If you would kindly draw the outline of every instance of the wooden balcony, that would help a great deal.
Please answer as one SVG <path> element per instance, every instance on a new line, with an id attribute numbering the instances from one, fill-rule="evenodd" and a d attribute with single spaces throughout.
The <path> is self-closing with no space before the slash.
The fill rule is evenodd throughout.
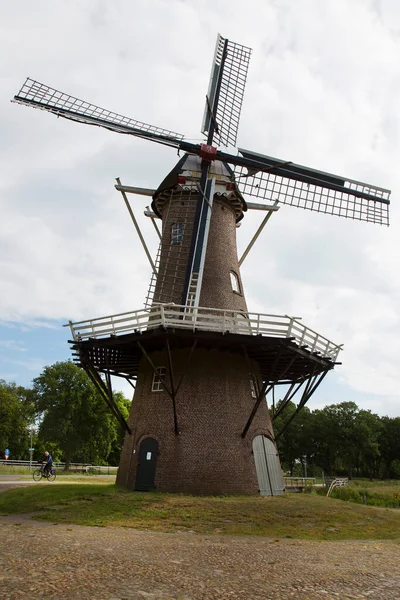
<path id="1" fill-rule="evenodd" d="M 295 343 L 298 347 L 324 359 L 336 362 L 337 358 L 342 346 L 334 343 L 301 323 L 298 318 L 283 315 L 248 313 L 210 308 L 196 308 L 171 304 L 160 304 L 149 308 L 76 322 L 68 322 L 74 342 L 81 342 L 89 340 L 96 340 L 135 333 L 142 333 L 161 328 L 167 329 L 216 332 L 224 334 L 237 334 L 247 336 L 260 336 L 264 338 L 285 338 Z"/>

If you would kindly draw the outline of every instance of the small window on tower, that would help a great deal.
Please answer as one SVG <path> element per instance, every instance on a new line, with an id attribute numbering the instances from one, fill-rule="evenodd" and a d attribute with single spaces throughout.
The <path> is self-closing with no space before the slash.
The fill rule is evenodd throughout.
<path id="1" fill-rule="evenodd" d="M 252 376 L 251 375 L 250 383 L 251 395 L 253 398 L 257 398 L 257 391 L 255 378 Z"/>
<path id="2" fill-rule="evenodd" d="M 236 273 L 232 271 L 231 270 L 230 275 L 232 290 L 235 292 L 240 293 L 240 288 L 239 279 Z"/>
<path id="3" fill-rule="evenodd" d="M 174 223 L 173 225 L 172 223 L 171 234 L 171 245 L 176 245 L 181 244 L 183 240 L 184 226 L 183 224 L 179 223 Z"/>
<path id="4" fill-rule="evenodd" d="M 165 379 L 166 372 L 166 368 L 164 367 L 157 367 L 156 372 L 153 376 L 152 387 L 152 392 L 159 392 L 164 391 L 164 389 L 162 383 Z"/>

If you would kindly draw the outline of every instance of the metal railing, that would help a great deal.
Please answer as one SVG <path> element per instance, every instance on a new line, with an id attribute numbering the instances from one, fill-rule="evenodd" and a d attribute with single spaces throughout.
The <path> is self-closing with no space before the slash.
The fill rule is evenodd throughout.
<path id="1" fill-rule="evenodd" d="M 74 341 L 81 341 L 101 338 L 136 332 L 141 332 L 160 327 L 210 331 L 284 338 L 291 338 L 300 346 L 318 355 L 322 358 L 328 358 L 335 361 L 342 347 L 332 342 L 311 329 L 304 326 L 297 318 L 284 315 L 253 313 L 245 313 L 240 311 L 209 308 L 197 308 L 172 304 L 159 304 L 148 308 L 77 322 L 70 322 L 64 326 L 69 326 Z"/>
<path id="2" fill-rule="evenodd" d="M 327 493 L 327 497 L 329 497 L 335 487 L 344 487 L 348 485 L 348 478 L 337 478 L 333 480 L 332 480 L 329 486 L 328 492 Z M 329 480 L 327 480 L 328 484 Z"/>
<path id="3" fill-rule="evenodd" d="M 285 488 L 289 489 L 294 488 L 303 488 L 310 487 L 316 485 L 316 478 L 310 477 L 283 477 Z"/>
<path id="4" fill-rule="evenodd" d="M 118 467 L 105 465 L 93 465 L 86 463 L 70 463 L 69 472 L 80 472 L 115 475 L 117 473 Z M 27 460 L 12 460 L 0 460 L 0 466 L 9 468 L 16 467 L 21 467 L 29 469 L 36 469 L 40 463 L 35 460 L 31 461 Z M 54 462 L 53 464 L 56 469 L 63 470 L 65 467 L 65 463 L 59 462 Z"/>

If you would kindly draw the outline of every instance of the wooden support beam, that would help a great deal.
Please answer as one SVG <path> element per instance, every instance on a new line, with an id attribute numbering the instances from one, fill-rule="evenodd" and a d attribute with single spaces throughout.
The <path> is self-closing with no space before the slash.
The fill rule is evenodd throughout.
<path id="1" fill-rule="evenodd" d="M 103 397 L 109 407 L 111 411 L 117 419 L 125 431 L 126 431 L 131 435 L 132 433 L 130 427 L 121 413 L 113 398 L 112 394 L 111 381 L 108 373 L 109 390 L 94 367 L 85 359 L 82 363 L 83 367 L 99 392 Z"/>
<path id="2" fill-rule="evenodd" d="M 157 270 L 149 251 L 136 219 L 133 213 L 132 209 L 128 200 L 125 193 L 124 189 L 119 189 L 122 195 L 127 208 L 138 235 L 146 254 L 152 268 L 153 272 L 157 276 Z M 119 179 L 117 177 L 118 187 L 123 188 Z"/>
<path id="3" fill-rule="evenodd" d="M 176 406 L 176 393 L 174 385 L 174 381 L 173 366 L 170 346 L 169 341 L 167 336 L 166 341 L 167 351 L 170 377 L 171 387 L 171 397 L 173 406 L 174 426 L 175 434 L 178 435 L 180 434 L 180 430 L 179 430 L 177 417 Z"/>
<path id="4" fill-rule="evenodd" d="M 275 384 L 280 379 L 284 376 L 286 372 L 290 369 L 292 365 L 298 357 L 295 355 L 283 371 L 284 372 L 279 373 L 279 377 L 274 379 L 273 381 L 266 381 L 263 385 L 261 390 L 257 398 L 254 406 L 247 422 L 240 437 L 244 438 L 246 435 L 256 414 L 259 407 L 264 396 L 266 396 Z M 278 362 L 280 352 L 275 362 L 275 366 Z M 273 369 L 271 372 L 273 373 Z"/>
<path id="5" fill-rule="evenodd" d="M 115 189 L 122 192 L 135 194 L 145 196 L 151 196 L 151 197 L 155 194 L 156 190 L 154 189 L 136 187 L 123 185 L 120 182 L 119 178 L 116 179 L 118 183 L 119 184 L 115 185 Z"/>
<path id="6" fill-rule="evenodd" d="M 275 437 L 277 440 L 284 432 L 300 411 L 305 405 L 311 396 L 315 391 L 322 381 L 330 369 L 328 369 L 321 373 L 315 375 L 311 375 L 308 381 L 305 389 L 302 395 L 302 397 L 297 407 L 295 412 L 293 413 L 279 433 Z M 318 376 L 320 377 L 316 383 L 315 382 Z"/>
<path id="7" fill-rule="evenodd" d="M 243 254 L 239 261 L 239 267 L 240 267 L 258 238 L 261 232 L 272 215 L 275 211 L 279 209 L 278 205 L 278 201 L 275 201 L 274 205 L 270 208 L 268 210 L 267 214 L 264 218 L 261 224 L 254 235 Z"/>

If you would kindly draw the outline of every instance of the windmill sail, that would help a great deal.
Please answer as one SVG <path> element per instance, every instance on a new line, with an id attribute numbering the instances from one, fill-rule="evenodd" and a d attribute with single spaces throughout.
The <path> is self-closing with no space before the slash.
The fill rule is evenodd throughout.
<path id="1" fill-rule="evenodd" d="M 226 146 L 230 144 L 235 147 L 248 68 L 251 54 L 251 49 L 228 40 L 218 35 L 206 103 L 202 127 L 202 133 L 209 133 L 213 125 L 215 126 L 214 134 L 222 145 Z"/>
<path id="2" fill-rule="evenodd" d="M 37 81 L 27 78 L 21 89 L 12 101 L 47 111 L 62 117 L 71 120 L 87 124 L 99 126 L 120 133 L 128 134 L 176 147 L 184 136 L 180 134 L 126 117 L 112 111 L 107 110 L 59 91 Z"/>
<path id="3" fill-rule="evenodd" d="M 238 149 L 244 160 L 240 164 L 236 164 L 234 169 L 237 183 L 241 193 L 254 197 L 260 200 L 277 200 L 281 203 L 305 209 L 357 220 L 370 222 L 383 225 L 389 225 L 389 206 L 390 191 L 385 189 L 316 170 L 245 150 Z"/>

